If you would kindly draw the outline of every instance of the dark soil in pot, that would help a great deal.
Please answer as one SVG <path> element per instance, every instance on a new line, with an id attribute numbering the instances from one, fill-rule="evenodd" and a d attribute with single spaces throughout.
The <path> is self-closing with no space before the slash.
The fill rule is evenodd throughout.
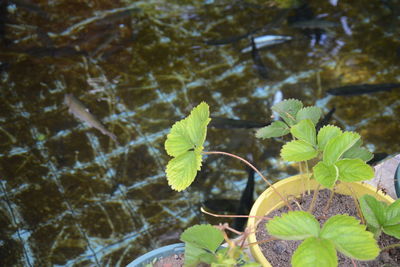
<path id="1" fill-rule="evenodd" d="M 322 225 L 328 218 L 337 214 L 347 214 L 353 216 L 359 219 L 356 206 L 352 197 L 339 194 L 334 195 L 330 208 L 324 213 L 324 209 L 329 198 L 330 191 L 326 189 L 319 192 L 313 213 Z M 292 255 L 301 241 L 294 241 L 276 240 L 259 245 L 264 255 L 273 267 L 282 267 L 291 266 L 290 261 Z M 379 256 L 374 261 L 355 261 L 358 267 L 370 266 L 383 267 L 391 267 L 400 266 L 400 248 L 396 248 L 381 252 Z M 257 241 L 266 240 L 271 237 L 268 234 L 265 229 L 266 219 L 258 223 L 256 235 Z M 391 244 L 398 243 L 400 242 L 393 237 L 382 234 L 378 242 L 380 248 L 385 247 Z M 310 195 L 306 195 L 300 198 L 296 199 L 297 203 L 301 205 L 302 210 L 307 210 L 312 200 L 312 194 Z M 338 253 L 339 266 L 347 267 L 348 266 L 354 266 L 350 259 Z M 283 213 L 287 212 L 288 208 L 285 206 L 266 215 L 269 217 L 279 216 Z M 299 210 L 298 205 L 293 201 L 291 204 L 294 210 Z"/>

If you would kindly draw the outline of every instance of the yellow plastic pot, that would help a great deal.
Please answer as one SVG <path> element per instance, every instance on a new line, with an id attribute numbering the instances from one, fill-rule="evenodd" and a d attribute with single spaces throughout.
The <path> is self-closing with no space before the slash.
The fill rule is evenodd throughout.
<path id="1" fill-rule="evenodd" d="M 258 216 L 255 218 L 250 217 L 248 221 L 248 225 L 251 229 L 255 229 L 255 225 L 259 218 L 285 205 L 279 196 L 272 188 L 268 188 L 258 197 L 251 210 L 250 216 Z M 337 187 L 336 192 L 341 194 L 350 195 L 354 194 L 350 190 L 352 190 L 357 197 L 361 197 L 362 195 L 367 194 L 374 196 L 380 201 L 384 201 L 388 203 L 395 202 L 390 196 L 383 194 L 374 187 L 368 184 L 362 183 L 346 183 L 342 182 Z M 284 179 L 274 184 L 274 188 L 285 198 L 289 196 L 299 196 L 303 193 L 304 187 L 302 175 L 298 175 Z M 264 256 L 259 246 L 257 244 L 249 247 L 252 254 L 256 261 L 263 265 L 265 267 L 271 267 L 271 265 Z M 309 188 L 312 190 L 318 187 L 318 183 L 313 179 L 309 181 Z M 257 242 L 255 234 L 253 230 L 253 234 L 249 235 L 248 239 L 249 243 Z M 349 187 L 351 184 L 351 189 Z"/>

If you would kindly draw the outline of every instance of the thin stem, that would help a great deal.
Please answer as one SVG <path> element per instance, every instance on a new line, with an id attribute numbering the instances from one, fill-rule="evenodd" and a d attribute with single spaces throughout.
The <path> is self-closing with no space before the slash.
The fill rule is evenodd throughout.
<path id="1" fill-rule="evenodd" d="M 313 210 L 316 202 L 316 198 L 317 198 L 319 191 L 320 185 L 319 183 L 317 187 L 314 191 L 313 197 L 309 208 L 308 211 L 310 213 L 312 213 Z"/>
<path id="2" fill-rule="evenodd" d="M 202 207 L 200 208 L 201 212 L 202 212 L 208 215 L 219 218 L 251 218 L 262 219 L 271 220 L 272 218 L 264 216 L 259 216 L 241 215 L 227 215 L 215 214 L 207 211 Z"/>
<path id="3" fill-rule="evenodd" d="M 247 244 L 247 246 L 257 245 L 260 244 L 270 242 L 278 239 L 279 238 L 272 237 L 270 238 L 259 241 Z"/>
<path id="4" fill-rule="evenodd" d="M 331 193 L 329 198 L 323 211 L 325 213 L 326 213 L 330 206 L 330 205 L 332 202 L 333 197 L 335 192 L 333 191 L 335 190 L 330 190 Z"/>
<path id="5" fill-rule="evenodd" d="M 396 244 L 392 244 L 382 248 L 381 251 L 388 250 L 394 248 L 400 247 L 400 243 L 394 243 Z"/>
<path id="6" fill-rule="evenodd" d="M 357 211 L 358 214 L 361 220 L 362 224 L 366 224 L 365 218 L 364 217 L 359 203 L 357 199 L 357 195 L 356 194 L 352 188 L 352 187 L 347 184 L 344 185 L 350 190 L 348 191 L 350 191 L 356 207 Z"/>
<path id="7" fill-rule="evenodd" d="M 236 155 L 230 153 L 219 151 L 203 151 L 203 154 L 209 155 L 214 154 L 224 155 L 232 157 L 240 160 L 250 167 L 268 184 L 274 191 L 274 192 L 278 194 L 278 195 L 284 203 L 285 203 L 289 210 L 292 210 L 291 206 L 289 204 L 284 198 L 276 189 L 262 174 L 258 169 L 249 162 L 246 160 Z"/>
<path id="8" fill-rule="evenodd" d="M 307 178 L 306 177 L 307 181 L 307 186 L 308 194 L 310 194 L 310 177 L 309 172 L 308 161 L 305 161 L 306 172 Z"/>

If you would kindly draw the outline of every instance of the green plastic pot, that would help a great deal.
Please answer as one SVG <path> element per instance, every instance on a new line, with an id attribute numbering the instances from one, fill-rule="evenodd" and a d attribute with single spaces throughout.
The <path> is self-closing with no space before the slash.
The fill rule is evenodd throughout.
<path id="1" fill-rule="evenodd" d="M 258 197 L 251 210 L 250 215 L 256 217 L 250 217 L 248 221 L 248 226 L 252 229 L 256 229 L 256 223 L 260 217 L 264 216 L 274 210 L 283 207 L 284 203 L 276 192 L 272 188 L 268 188 Z M 305 187 L 308 188 L 307 184 L 309 184 L 309 188 L 313 190 L 317 188 L 318 184 L 314 179 L 310 180 L 305 186 L 303 183 L 302 174 L 281 180 L 272 186 L 285 198 L 289 196 L 300 196 L 303 192 Z M 389 196 L 378 192 L 377 188 L 365 183 L 349 183 L 341 182 L 337 187 L 335 192 L 346 195 L 350 195 L 354 194 L 350 190 L 349 185 L 357 197 L 361 197 L 362 195 L 367 194 L 374 196 L 380 201 L 388 202 L 388 204 L 395 201 Z M 265 267 L 272 267 L 261 251 L 260 247 L 257 244 L 250 247 L 251 253 L 255 260 Z M 248 242 L 251 243 L 257 242 L 255 232 L 248 236 Z"/>

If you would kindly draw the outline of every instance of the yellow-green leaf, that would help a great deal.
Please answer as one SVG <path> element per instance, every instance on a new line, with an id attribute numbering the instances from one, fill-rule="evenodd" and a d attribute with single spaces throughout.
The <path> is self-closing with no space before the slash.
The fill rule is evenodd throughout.
<path id="1" fill-rule="evenodd" d="M 302 240 L 311 236 L 317 237 L 319 233 L 320 229 L 319 222 L 315 219 L 313 215 L 304 211 L 292 211 L 282 215 L 281 217 L 276 216 L 266 224 L 266 228 L 269 234 L 275 237 L 285 240 Z"/>
<path id="2" fill-rule="evenodd" d="M 370 165 L 366 164 L 363 160 L 359 159 L 344 159 L 337 161 L 335 164 L 337 167 L 339 171 L 339 175 L 338 179 L 344 181 L 348 182 L 352 182 L 368 180 L 374 177 L 374 170 Z"/>
<path id="3" fill-rule="evenodd" d="M 323 151 L 325 147 L 326 144 L 333 138 L 341 134 L 343 132 L 338 127 L 330 125 L 326 125 L 319 130 L 317 137 L 318 146 L 321 151 Z"/>
<path id="4" fill-rule="evenodd" d="M 269 125 L 259 129 L 256 133 L 256 137 L 264 139 L 274 137 L 279 137 L 285 135 L 289 133 L 289 128 L 287 124 L 281 121 L 274 121 Z"/>
<path id="5" fill-rule="evenodd" d="M 313 171 L 315 179 L 322 185 L 328 188 L 332 188 L 336 181 L 337 181 L 338 177 L 339 174 L 338 169 L 335 165 L 330 165 L 325 163 L 321 161 L 313 167 Z"/>
<path id="6" fill-rule="evenodd" d="M 300 140 L 294 140 L 284 145 L 281 150 L 281 156 L 284 160 L 289 161 L 293 161 L 297 162 L 309 160 L 316 157 L 318 153 L 319 152 L 315 149 L 314 149 L 312 145 L 307 142 Z"/>
<path id="7" fill-rule="evenodd" d="M 335 215 L 327 220 L 323 226 L 319 236 L 322 238 L 327 239 L 333 242 L 337 250 L 343 254 L 349 257 L 360 260 L 371 260 L 377 257 L 380 250 L 375 239 L 374 238 L 372 233 L 366 230 L 366 226 L 360 224 L 360 221 L 356 220 L 354 217 L 346 215 Z"/>
<path id="8" fill-rule="evenodd" d="M 313 123 L 315 125 L 317 124 L 322 114 L 322 112 L 320 108 L 315 106 L 309 106 L 311 107 L 307 107 L 300 109 L 296 115 L 296 121 L 299 122 L 302 120 L 306 119 L 310 119 Z"/>
<path id="9" fill-rule="evenodd" d="M 300 140 L 304 141 L 312 145 L 316 145 L 316 131 L 314 123 L 309 119 L 306 119 L 301 121 L 295 125 L 291 127 L 290 131 L 294 137 L 295 137 Z"/>
<path id="10" fill-rule="evenodd" d="M 181 155 L 170 160 L 167 165 L 166 172 L 168 183 L 173 190 L 181 191 L 185 189 L 193 182 L 198 170 L 200 170 L 202 157 L 201 154 L 197 153 L 194 151 L 188 151 Z"/>
<path id="11" fill-rule="evenodd" d="M 334 246 L 332 242 L 328 240 L 320 239 L 315 237 L 311 237 L 306 239 L 303 243 L 301 243 L 292 256 L 291 263 L 293 267 L 337 267 L 338 263 L 337 254 Z"/>
<path id="12" fill-rule="evenodd" d="M 329 140 L 326 145 L 323 152 L 323 161 L 328 164 L 333 164 L 350 148 L 360 139 L 360 135 L 354 132 L 345 132 Z"/>

